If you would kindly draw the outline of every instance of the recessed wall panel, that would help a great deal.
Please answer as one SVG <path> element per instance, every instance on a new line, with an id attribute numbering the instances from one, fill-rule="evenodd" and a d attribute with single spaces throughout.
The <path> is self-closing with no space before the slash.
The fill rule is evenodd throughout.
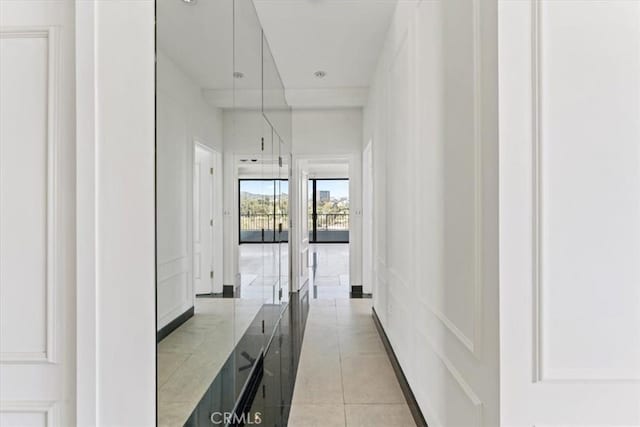
<path id="1" fill-rule="evenodd" d="M 35 33 L 23 37 L 19 35 L 0 37 L 1 60 L 0 65 L 0 166 L 0 351 L 3 360 L 44 358 L 47 351 L 47 296 L 53 285 L 47 271 L 48 264 L 56 262 L 48 251 L 48 227 L 52 225 L 52 213 L 48 211 L 49 180 L 48 173 L 48 135 L 48 36 Z"/>
<path id="2" fill-rule="evenodd" d="M 535 239 L 535 291 L 538 297 L 537 310 L 539 379 L 596 380 L 640 380 L 640 211 L 640 55 L 640 38 L 637 13 L 629 13 L 629 5 L 581 1 L 578 15 L 570 2 L 541 2 L 538 6 L 536 42 L 537 116 L 534 143 L 536 154 L 534 185 L 537 196 L 533 217 L 537 227 Z M 635 42 L 630 42 L 629 34 L 635 34 Z M 614 29 L 608 22 L 620 23 Z"/>

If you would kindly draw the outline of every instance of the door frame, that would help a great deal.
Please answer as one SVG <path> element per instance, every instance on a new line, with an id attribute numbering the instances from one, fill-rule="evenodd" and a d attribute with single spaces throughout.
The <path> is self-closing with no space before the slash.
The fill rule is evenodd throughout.
<path id="1" fill-rule="evenodd" d="M 362 151 L 355 151 L 350 153 L 338 154 L 305 154 L 293 155 L 292 171 L 292 181 L 290 185 L 290 193 L 298 197 L 299 173 L 307 167 L 307 162 L 312 161 L 343 162 L 348 164 L 349 194 L 350 205 L 349 210 L 349 268 L 349 274 L 350 286 L 352 290 L 361 288 L 362 280 L 362 192 Z M 300 227 L 298 212 L 292 212 L 293 225 L 291 235 L 298 235 Z M 292 257 L 293 277 L 297 277 L 302 266 L 299 262 L 298 257 Z M 291 244 L 290 249 L 294 252 L 298 250 L 299 244 L 296 238 Z M 289 201 L 294 209 L 299 209 L 300 201 Z"/>
<path id="2" fill-rule="evenodd" d="M 222 154 L 214 148 L 208 145 L 196 136 L 193 140 L 191 151 L 191 171 L 193 176 L 195 161 L 195 149 L 199 148 L 212 153 L 212 167 L 214 171 L 212 176 L 211 197 L 212 206 L 211 211 L 214 226 L 210 227 L 211 233 L 211 264 L 214 274 L 211 284 L 212 293 L 216 294 L 222 292 L 223 274 L 223 213 Z M 192 183 L 192 197 L 189 205 L 191 214 L 190 217 L 191 224 L 190 231 L 191 263 L 192 272 L 191 285 L 191 292 L 195 301 L 196 292 L 194 268 L 195 258 L 193 231 L 195 223 L 195 183 Z"/>
<path id="3" fill-rule="evenodd" d="M 313 197 L 312 201 L 313 205 L 312 214 L 312 221 L 313 225 L 312 230 L 308 230 L 313 233 L 313 238 L 308 240 L 310 244 L 324 244 L 341 243 L 346 244 L 350 243 L 350 240 L 330 241 L 318 241 L 317 238 L 317 181 L 346 181 L 349 185 L 350 181 L 349 177 L 343 178 L 337 178 L 333 177 L 329 178 L 313 178 L 309 177 L 306 179 L 310 182 L 313 182 L 313 188 L 311 194 Z M 350 223 L 347 230 L 350 230 Z M 307 210 L 308 208 L 308 202 L 307 205 Z"/>
<path id="4" fill-rule="evenodd" d="M 191 238 L 191 250 L 192 256 L 191 262 L 192 272 L 191 276 L 192 280 L 192 292 L 194 297 L 202 294 L 197 292 L 195 271 L 196 253 L 195 249 L 196 245 L 196 241 L 194 232 L 198 215 L 196 211 L 196 167 L 196 153 L 198 149 L 209 153 L 211 157 L 211 168 L 214 169 L 215 159 L 215 151 L 210 147 L 194 137 L 193 142 L 191 162 L 191 168 L 193 180 L 192 185 L 191 210 L 192 225 L 190 230 Z M 213 224 L 207 228 L 210 242 L 210 258 L 209 263 L 210 267 L 210 271 L 214 271 L 214 233 Z M 210 192 L 209 196 L 210 208 L 210 213 L 213 220 L 214 210 L 215 178 L 213 174 L 210 174 Z M 214 288 L 213 281 L 213 277 L 210 277 L 210 293 L 213 293 Z"/>
<path id="5" fill-rule="evenodd" d="M 369 139 L 363 151 L 362 172 L 362 267 L 362 284 L 364 293 L 372 293 L 373 283 L 373 267 L 374 263 L 373 246 L 374 195 L 373 190 L 373 154 L 372 149 L 373 143 L 373 139 Z"/>

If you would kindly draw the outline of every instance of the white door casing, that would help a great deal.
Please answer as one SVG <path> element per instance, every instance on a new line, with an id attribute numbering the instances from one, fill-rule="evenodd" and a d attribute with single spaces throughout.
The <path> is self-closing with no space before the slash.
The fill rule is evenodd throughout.
<path id="1" fill-rule="evenodd" d="M 363 271 L 362 275 L 363 293 L 372 293 L 373 261 L 373 244 L 372 240 L 373 234 L 373 177 L 372 164 L 373 160 L 372 153 L 372 143 L 370 140 L 363 152 L 362 170 L 363 172 L 362 182 L 363 190 L 363 201 L 362 224 L 363 230 L 362 237 L 363 241 L 362 248 Z"/>
<path id="2" fill-rule="evenodd" d="M 2 1 L 0 8 L 0 425 L 58 426 L 75 424 L 75 368 L 73 355 L 75 347 L 75 278 L 75 227 L 73 222 L 75 206 L 74 161 L 75 140 L 74 125 L 75 108 L 74 95 L 74 10 L 72 1 L 56 1 L 8 2 Z"/>
<path id="3" fill-rule="evenodd" d="M 213 277 L 214 273 L 213 258 L 213 231 L 214 223 L 213 206 L 214 172 L 213 168 L 214 160 L 213 152 L 207 147 L 195 142 L 194 157 L 194 168 L 193 211 L 194 215 L 193 222 L 193 275 L 195 295 L 213 293 Z"/>
<path id="4" fill-rule="evenodd" d="M 309 176 L 307 171 L 303 169 L 300 173 L 298 209 L 299 209 L 299 227 L 300 233 L 298 238 L 300 243 L 299 250 L 299 257 L 298 261 L 299 265 L 299 275 L 298 286 L 301 287 L 309 280 L 309 238 L 308 215 L 308 183 Z"/>

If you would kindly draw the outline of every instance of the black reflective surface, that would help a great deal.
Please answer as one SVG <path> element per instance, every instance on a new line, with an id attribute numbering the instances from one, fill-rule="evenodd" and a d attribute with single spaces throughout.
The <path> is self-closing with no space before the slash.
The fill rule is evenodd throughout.
<path id="1" fill-rule="evenodd" d="M 212 413 L 215 421 L 223 420 L 224 414 L 236 414 L 228 424 L 223 422 L 218 425 L 249 425 L 253 424 L 263 426 L 286 426 L 289 415 L 305 326 L 309 308 L 309 288 L 305 285 L 298 293 L 291 294 L 289 303 L 281 313 L 281 305 L 264 305 L 210 386 L 185 424 L 187 426 L 209 426 L 216 425 L 212 420 Z M 275 331 L 270 340 L 265 343 L 263 331 L 263 320 L 267 331 Z"/>

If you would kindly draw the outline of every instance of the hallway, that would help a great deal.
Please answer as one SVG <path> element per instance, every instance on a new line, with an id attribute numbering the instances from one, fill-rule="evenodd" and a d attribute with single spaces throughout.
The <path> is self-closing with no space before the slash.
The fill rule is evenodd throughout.
<path id="1" fill-rule="evenodd" d="M 295 427 L 302 426 L 415 426 L 413 419 L 375 326 L 371 313 L 372 299 L 320 299 L 312 300 L 303 341 L 300 362 L 294 390 L 289 426 Z"/>

